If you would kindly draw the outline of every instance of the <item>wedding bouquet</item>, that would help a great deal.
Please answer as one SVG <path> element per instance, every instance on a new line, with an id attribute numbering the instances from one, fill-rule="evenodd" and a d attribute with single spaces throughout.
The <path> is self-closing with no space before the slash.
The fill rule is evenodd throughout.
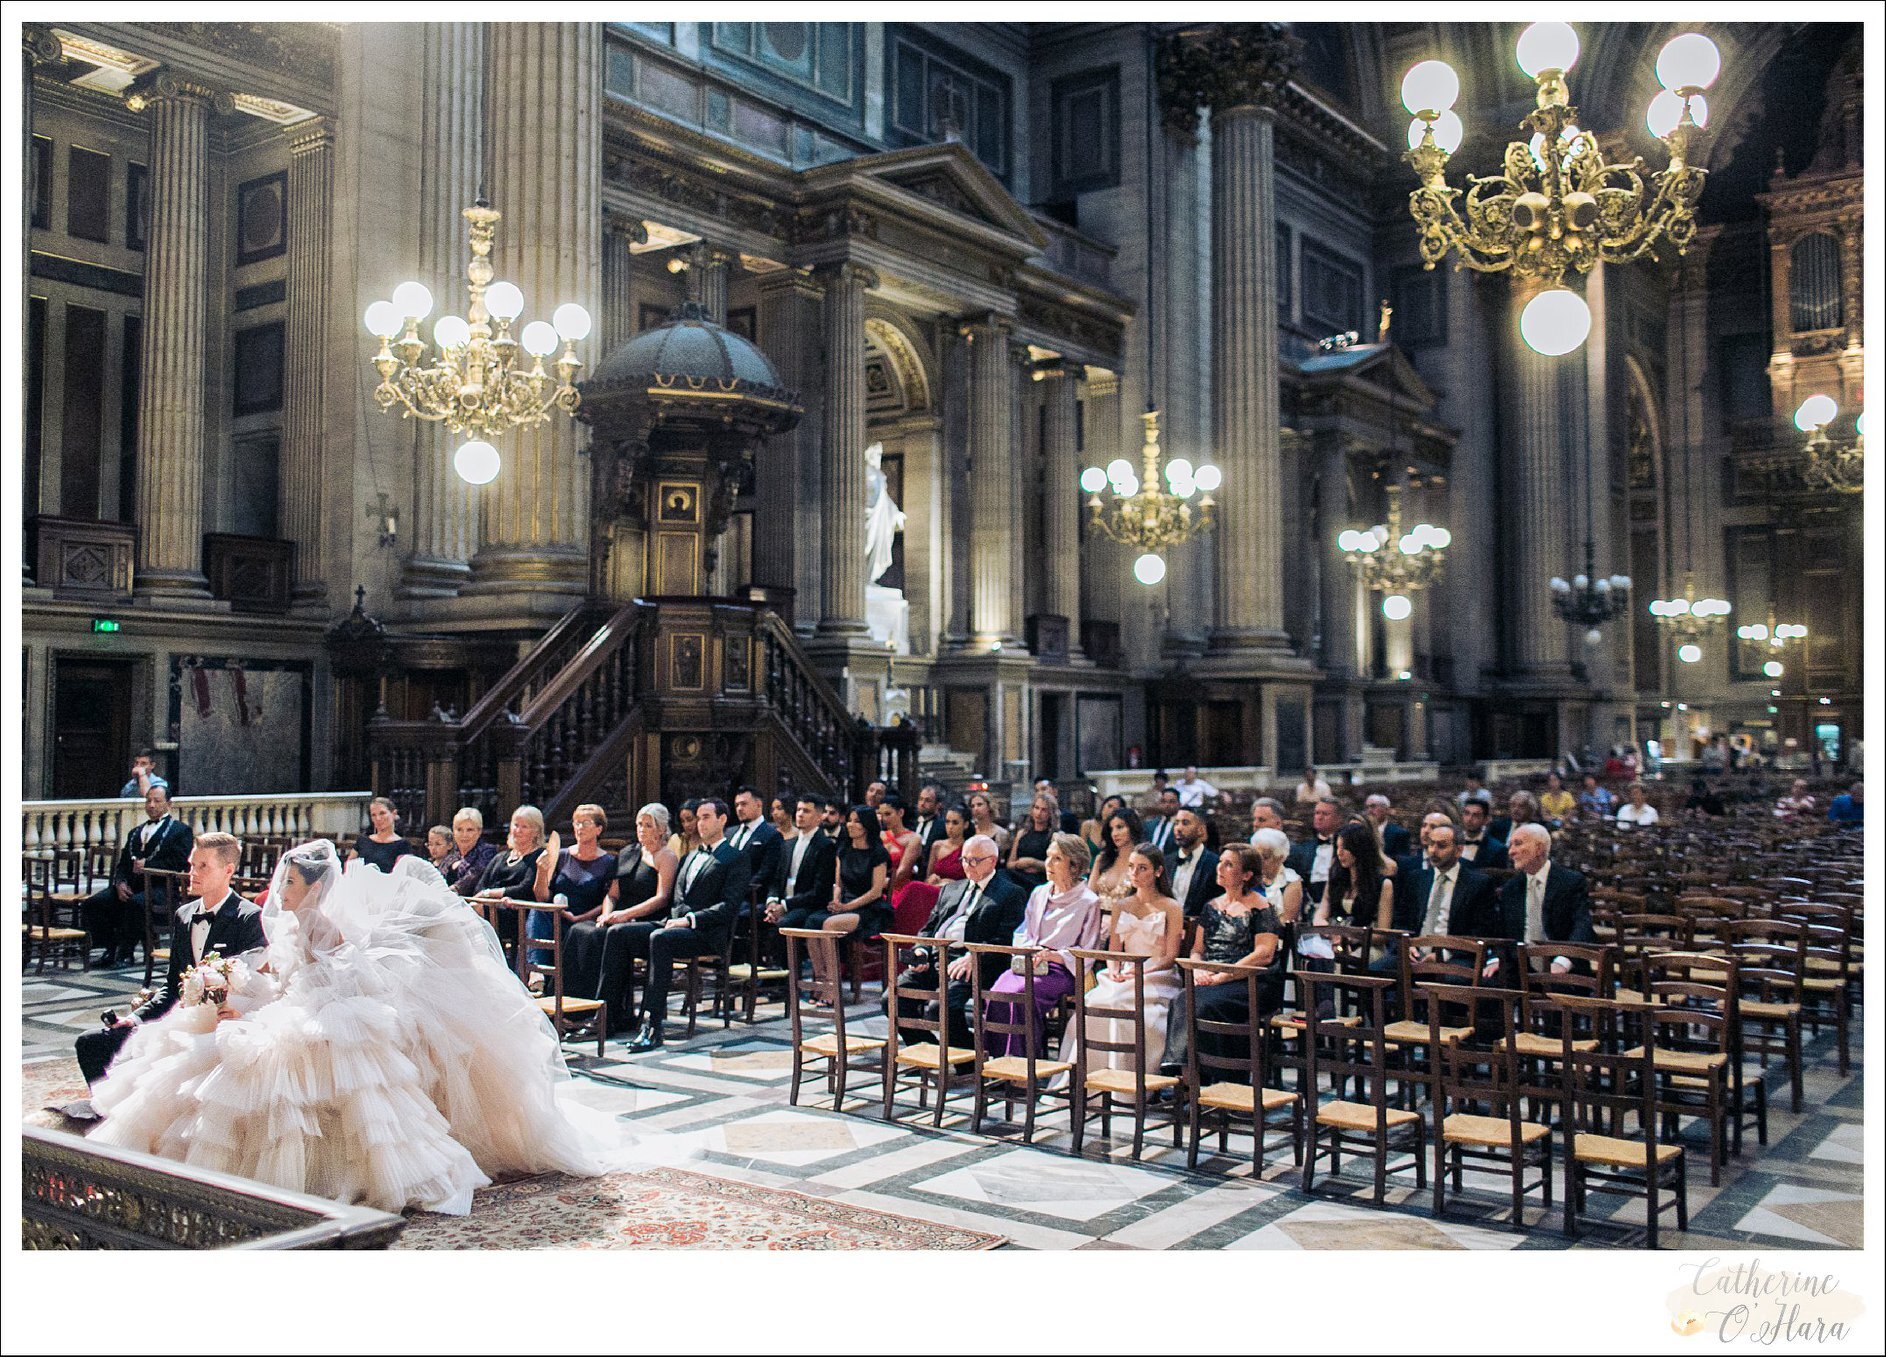
<path id="1" fill-rule="evenodd" d="M 241 958 L 225 958 L 218 952 L 212 951 L 182 975 L 179 999 L 186 1006 L 206 1003 L 220 1007 L 234 991 L 242 988 L 249 978 L 249 969 Z"/>

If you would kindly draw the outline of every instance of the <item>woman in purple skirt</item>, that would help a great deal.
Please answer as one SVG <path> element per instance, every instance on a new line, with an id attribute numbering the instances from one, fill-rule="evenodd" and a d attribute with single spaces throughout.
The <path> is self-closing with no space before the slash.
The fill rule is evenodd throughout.
<path id="1" fill-rule="evenodd" d="M 1088 847 L 1078 835 L 1056 832 L 1045 857 L 1047 883 L 1034 889 L 1026 908 L 1023 923 L 1013 939 L 1016 946 L 1041 948 L 1034 956 L 1034 1001 L 1038 1018 L 1044 1019 L 1056 1004 L 1073 993 L 1080 969 L 1069 950 L 1096 948 L 1100 936 L 1101 918 L 1098 896 L 1085 880 L 1089 861 Z M 997 979 L 986 1000 L 986 1014 L 995 1021 L 1018 1021 L 1017 1000 L 1024 991 L 1024 976 L 1011 969 Z M 992 1055 L 1024 1055 L 1021 1038 L 1000 1033 L 986 1038 L 985 1049 Z"/>

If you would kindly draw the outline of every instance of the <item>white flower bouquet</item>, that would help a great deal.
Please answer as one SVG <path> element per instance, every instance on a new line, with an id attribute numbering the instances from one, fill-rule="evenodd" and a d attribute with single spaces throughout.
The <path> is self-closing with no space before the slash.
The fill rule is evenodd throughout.
<path id="1" fill-rule="evenodd" d="M 210 1004 L 219 1007 L 227 1001 L 231 993 L 243 988 L 250 978 L 249 968 L 241 958 L 225 958 L 214 950 L 183 974 L 179 997 L 184 1005 Z"/>

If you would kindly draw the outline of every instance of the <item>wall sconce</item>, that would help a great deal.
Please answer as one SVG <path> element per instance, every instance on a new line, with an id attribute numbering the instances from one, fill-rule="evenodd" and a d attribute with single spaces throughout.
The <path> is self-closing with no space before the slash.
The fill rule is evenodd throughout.
<path id="1" fill-rule="evenodd" d="M 397 544 L 399 528 L 399 507 L 390 503 L 387 493 L 383 491 L 377 493 L 377 502 L 367 507 L 367 516 L 378 532 L 380 548 L 389 548 Z"/>

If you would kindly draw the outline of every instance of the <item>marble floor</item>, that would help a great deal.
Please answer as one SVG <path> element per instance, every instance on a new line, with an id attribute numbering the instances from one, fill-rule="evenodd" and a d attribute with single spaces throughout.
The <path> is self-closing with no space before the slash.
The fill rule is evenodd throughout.
<path id="1" fill-rule="evenodd" d="M 598 1059 L 593 1042 L 567 1047 L 582 1101 L 621 1118 L 645 1159 L 1003 1235 L 1016 1247 L 1038 1249 L 1554 1249 L 1574 1246 L 1560 1231 L 1560 1210 L 1529 1205 L 1522 1228 L 1514 1229 L 1505 1178 L 1468 1173 L 1466 1192 L 1438 1219 L 1410 1174 L 1391 1174 L 1386 1205 L 1374 1207 L 1366 1162 L 1346 1158 L 1338 1179 L 1319 1169 L 1315 1196 L 1304 1194 L 1284 1138 L 1274 1135 L 1263 1175 L 1251 1176 L 1249 1139 L 1234 1133 L 1226 1156 L 1209 1151 L 1191 1173 L 1164 1128 L 1150 1130 L 1141 1162 L 1130 1159 L 1130 1119 L 1115 1119 L 1112 1142 L 1092 1122 L 1081 1158 L 1072 1156 L 1065 1112 L 1045 1113 L 1032 1147 L 1020 1144 L 1021 1128 L 992 1119 L 981 1136 L 969 1133 L 969 1096 L 953 1097 L 938 1129 L 911 1094 L 901 1095 L 893 1121 L 880 1120 L 876 1076 L 856 1074 L 842 1113 L 833 1112 L 822 1080 L 808 1081 L 798 1108 L 788 1105 L 791 1057 L 780 1007 L 763 1006 L 756 1026 L 705 1024 L 697 1039 L 633 1057 L 617 1041 Z M 1666 1215 L 1665 1246 L 1718 1249 L 1859 1248 L 1861 1241 L 1863 1053 L 1856 1021 L 1852 1073 L 1840 1076 L 1829 1036 L 1810 1043 L 1802 1114 L 1789 1113 L 1785 1073 L 1777 1067 L 1767 1149 L 1749 1132 L 1742 1157 L 1729 1159 L 1719 1189 L 1708 1185 L 1707 1144 L 1699 1122 L 1686 1122 L 1692 1229 L 1679 1236 Z M 70 1062 L 71 1040 L 136 988 L 132 972 L 70 972 L 25 977 L 22 1060 Z M 1593 1197 L 1594 1211 L 1576 1247 L 1639 1247 L 1643 1240 L 1643 1204 Z M 868 1003 L 855 1010 L 857 1030 L 882 1034 L 883 1020 Z"/>

